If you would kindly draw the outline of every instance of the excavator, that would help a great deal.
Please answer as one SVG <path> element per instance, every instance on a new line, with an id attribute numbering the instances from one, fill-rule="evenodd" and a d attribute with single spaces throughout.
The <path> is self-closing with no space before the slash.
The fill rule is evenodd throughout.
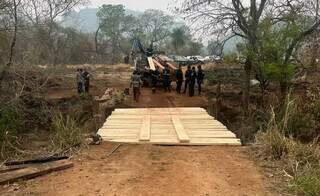
<path id="1" fill-rule="evenodd" d="M 131 52 L 131 56 L 133 60 L 134 68 L 134 69 L 139 71 L 141 75 L 141 76 L 144 86 L 151 86 L 152 80 L 152 71 L 155 71 L 157 67 L 161 72 L 163 71 L 166 65 L 168 65 L 169 69 L 170 69 L 172 74 L 172 78 L 174 78 L 174 74 L 177 69 L 175 65 L 168 61 L 168 58 L 164 55 L 162 55 L 154 51 L 153 47 L 151 46 L 145 50 L 144 49 L 139 39 L 134 39 L 132 46 Z"/>

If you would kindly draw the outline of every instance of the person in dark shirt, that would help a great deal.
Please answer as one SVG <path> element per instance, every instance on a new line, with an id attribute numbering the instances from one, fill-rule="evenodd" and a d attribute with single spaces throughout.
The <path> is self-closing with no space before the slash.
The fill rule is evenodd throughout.
<path id="1" fill-rule="evenodd" d="M 202 87 L 203 82 L 205 74 L 204 74 L 202 69 L 201 66 L 201 65 L 198 66 L 197 77 L 198 93 L 200 95 L 201 95 Z"/>
<path id="2" fill-rule="evenodd" d="M 189 96 L 192 97 L 194 96 L 194 89 L 197 76 L 196 70 L 195 67 L 193 67 L 190 75 L 189 90 Z"/>
<path id="3" fill-rule="evenodd" d="M 168 66 L 169 65 L 165 65 L 165 69 L 163 71 L 163 83 L 165 91 L 166 93 L 167 91 L 171 92 L 171 79 L 170 70 Z"/>
<path id="4" fill-rule="evenodd" d="M 138 70 L 134 70 L 133 74 L 131 78 L 131 82 L 130 86 L 134 87 L 133 88 L 133 92 L 134 96 L 133 97 L 136 102 L 139 102 L 140 93 L 140 89 L 142 85 L 143 82 L 142 82 L 140 74 Z"/>
<path id="5" fill-rule="evenodd" d="M 180 94 L 181 93 L 181 89 L 183 81 L 183 73 L 181 67 L 181 66 L 180 64 L 178 70 L 176 70 L 176 75 L 177 85 L 176 92 Z"/>
<path id="6" fill-rule="evenodd" d="M 82 71 L 81 69 L 77 69 L 76 76 L 77 90 L 78 94 L 81 94 L 83 91 L 83 80 Z"/>
<path id="7" fill-rule="evenodd" d="M 152 92 L 155 93 L 156 91 L 156 87 L 160 76 L 160 72 L 158 67 L 156 67 L 156 70 L 152 71 L 151 75 L 152 81 Z"/>
<path id="8" fill-rule="evenodd" d="M 188 66 L 187 70 L 185 74 L 185 84 L 184 93 L 188 92 L 187 91 L 188 86 L 190 82 L 191 72 L 192 74 L 191 66 Z"/>
<path id="9" fill-rule="evenodd" d="M 89 93 L 90 81 L 90 75 L 88 71 L 87 70 L 83 70 L 83 73 L 82 73 L 84 80 L 84 91 L 85 93 Z"/>

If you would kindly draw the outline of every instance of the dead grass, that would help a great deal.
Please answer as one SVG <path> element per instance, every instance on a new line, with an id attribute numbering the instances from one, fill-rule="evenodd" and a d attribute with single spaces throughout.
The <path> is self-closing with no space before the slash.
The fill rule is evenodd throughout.
<path id="1" fill-rule="evenodd" d="M 318 139 L 316 139 L 311 143 L 307 144 L 303 144 L 286 135 L 288 127 L 292 127 L 292 117 L 296 115 L 295 104 L 293 100 L 292 101 L 289 96 L 287 102 L 282 112 L 281 118 L 276 120 L 276 115 L 273 109 L 271 109 L 270 116 L 271 116 L 264 132 L 260 131 L 256 136 L 256 139 L 264 156 L 276 160 L 280 160 L 284 163 L 283 168 L 283 173 L 290 178 L 288 186 L 288 189 L 292 192 L 299 195 L 307 195 L 314 196 L 319 195 L 320 189 L 320 151 L 318 143 Z"/>
<path id="2" fill-rule="evenodd" d="M 50 150 L 51 148 L 54 152 L 59 154 L 64 153 L 69 153 L 74 151 L 75 150 L 85 146 L 85 131 L 77 122 L 77 120 L 68 115 L 63 117 L 63 113 L 57 112 L 54 116 L 52 122 L 51 128 L 51 132 L 52 136 L 50 137 L 51 141 Z"/>

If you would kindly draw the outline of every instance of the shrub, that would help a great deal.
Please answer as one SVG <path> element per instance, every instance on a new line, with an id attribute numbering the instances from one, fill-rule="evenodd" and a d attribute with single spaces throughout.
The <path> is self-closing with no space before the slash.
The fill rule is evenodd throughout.
<path id="1" fill-rule="evenodd" d="M 64 117 L 61 113 L 56 113 L 53 118 L 51 128 L 52 134 L 51 139 L 52 143 L 51 145 L 52 149 L 56 151 L 63 152 L 70 151 L 71 149 L 80 147 L 85 144 L 84 143 L 85 137 L 84 133 L 84 129 L 77 123 L 77 120 L 69 116 Z"/>
<path id="2" fill-rule="evenodd" d="M 291 186 L 291 190 L 295 192 L 298 195 L 314 196 L 318 196 L 320 192 L 320 169 L 307 168 L 293 179 L 290 186 Z"/>
<path id="3" fill-rule="evenodd" d="M 320 100 L 317 100 L 311 105 L 312 109 L 312 113 L 316 121 L 320 121 Z"/>
<path id="4" fill-rule="evenodd" d="M 9 158 L 9 157 L 13 150 L 11 144 L 15 142 L 17 134 L 17 130 L 21 127 L 21 123 L 20 118 L 18 113 L 11 108 L 7 107 L 0 109 L 0 154 L 1 152 L 0 160 L 4 159 Z"/>
<path id="5" fill-rule="evenodd" d="M 263 132 L 259 132 L 256 137 L 258 143 L 262 144 L 264 153 L 268 156 L 273 158 L 274 159 L 280 159 L 289 154 L 291 147 L 292 149 L 293 144 L 291 140 L 287 138 L 276 129 L 272 129 L 264 133 Z"/>
<path id="6" fill-rule="evenodd" d="M 223 60 L 225 63 L 230 64 L 237 63 L 238 62 L 237 59 L 238 58 L 236 53 L 231 53 L 224 55 Z"/>

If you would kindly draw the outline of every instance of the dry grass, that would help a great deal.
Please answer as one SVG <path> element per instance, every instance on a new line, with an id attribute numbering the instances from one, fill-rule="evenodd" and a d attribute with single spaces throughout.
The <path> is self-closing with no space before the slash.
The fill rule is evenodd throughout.
<path id="1" fill-rule="evenodd" d="M 314 196 L 319 195 L 320 191 L 320 151 L 317 138 L 311 144 L 303 144 L 295 140 L 291 137 L 286 136 L 288 127 L 292 127 L 292 117 L 296 116 L 295 112 L 297 112 L 294 101 L 289 99 L 289 97 L 282 113 L 281 118 L 276 120 L 276 114 L 272 108 L 270 114 L 271 117 L 266 127 L 266 131 L 261 131 L 256 135 L 256 139 L 262 151 L 266 157 L 278 160 L 282 160 L 284 164 L 283 172 L 290 177 L 289 190 L 298 195 L 307 195 Z"/>
<path id="2" fill-rule="evenodd" d="M 73 152 L 73 151 L 82 147 L 85 146 L 85 131 L 81 125 L 77 122 L 77 120 L 68 115 L 63 117 L 62 113 L 58 112 L 54 115 L 51 130 L 51 148 L 56 154 L 67 153 Z"/>

